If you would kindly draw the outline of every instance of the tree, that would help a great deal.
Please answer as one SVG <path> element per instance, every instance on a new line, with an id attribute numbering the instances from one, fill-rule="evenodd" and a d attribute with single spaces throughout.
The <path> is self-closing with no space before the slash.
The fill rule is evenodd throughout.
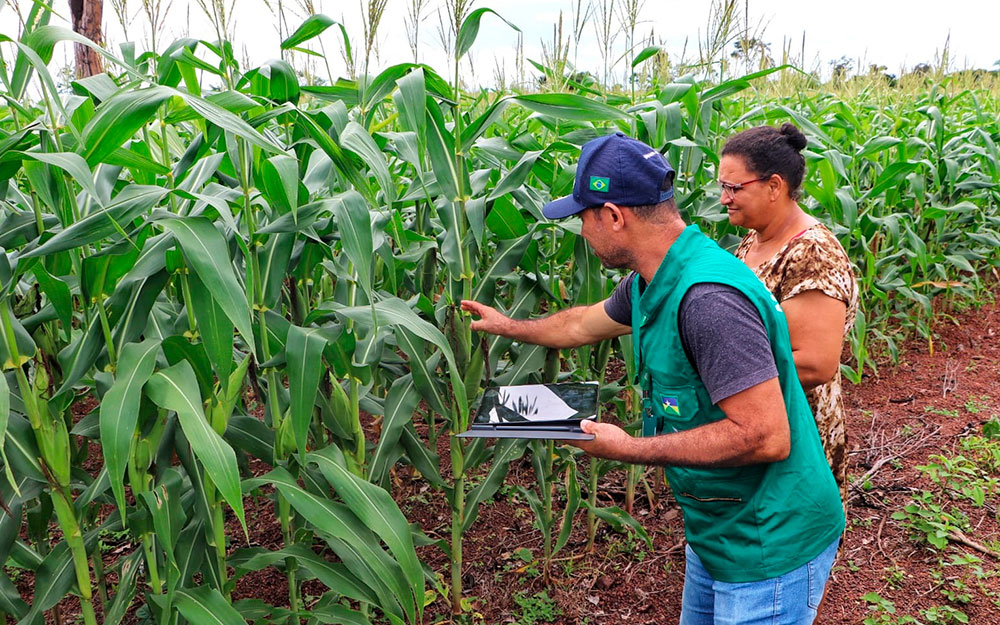
<path id="1" fill-rule="evenodd" d="M 103 12 L 103 0 L 69 0 L 72 18 L 72 27 L 74 31 L 86 37 L 99 45 L 103 45 L 101 28 Z M 77 43 L 75 47 L 76 73 L 78 78 L 86 77 L 103 72 L 100 55 L 90 47 Z"/>

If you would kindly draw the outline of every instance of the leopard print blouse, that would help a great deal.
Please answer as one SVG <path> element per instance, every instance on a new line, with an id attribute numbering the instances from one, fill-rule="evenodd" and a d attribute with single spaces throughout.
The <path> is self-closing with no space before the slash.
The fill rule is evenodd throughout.
<path id="1" fill-rule="evenodd" d="M 858 289 L 851 263 L 837 238 L 823 224 L 816 224 L 792 239 L 774 256 L 752 270 L 780 302 L 810 290 L 819 290 L 828 296 L 844 302 L 847 306 L 844 333 L 845 337 L 854 323 L 858 304 Z M 845 413 L 842 397 L 841 375 L 839 369 L 832 380 L 806 392 L 831 468 L 840 488 L 843 501 L 847 501 L 847 447 L 845 425 Z M 735 254 L 742 261 L 757 239 L 757 232 L 751 230 L 743 239 Z"/>

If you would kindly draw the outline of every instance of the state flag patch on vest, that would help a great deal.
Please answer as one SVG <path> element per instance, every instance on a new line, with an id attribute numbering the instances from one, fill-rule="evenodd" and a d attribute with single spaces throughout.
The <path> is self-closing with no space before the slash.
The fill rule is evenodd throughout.
<path id="1" fill-rule="evenodd" d="M 673 415 L 680 416 L 680 412 L 677 397 L 662 396 L 661 399 L 664 411 Z"/>

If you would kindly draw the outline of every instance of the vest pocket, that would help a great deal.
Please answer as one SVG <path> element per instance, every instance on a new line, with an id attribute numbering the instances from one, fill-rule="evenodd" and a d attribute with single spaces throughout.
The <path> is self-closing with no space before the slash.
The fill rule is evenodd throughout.
<path id="1" fill-rule="evenodd" d="M 756 493 L 763 476 L 763 467 L 759 465 L 749 465 L 744 467 L 706 468 L 668 467 L 667 474 L 672 488 L 680 503 L 686 507 L 705 508 L 708 513 L 713 508 L 730 504 L 744 504 L 750 502 Z"/>
<path id="2" fill-rule="evenodd" d="M 697 392 L 690 386 L 670 386 L 654 384 L 644 400 L 643 431 L 644 436 L 675 432 L 689 429 L 699 424 L 694 420 L 699 411 Z"/>

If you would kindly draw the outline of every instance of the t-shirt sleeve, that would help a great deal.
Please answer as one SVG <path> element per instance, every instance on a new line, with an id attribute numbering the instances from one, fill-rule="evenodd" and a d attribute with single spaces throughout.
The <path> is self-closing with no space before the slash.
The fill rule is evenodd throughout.
<path id="1" fill-rule="evenodd" d="M 620 324 L 631 326 L 632 322 L 632 296 L 631 289 L 636 275 L 635 272 L 630 272 L 627 276 L 620 281 L 613 291 L 610 297 L 605 302 L 605 311 L 611 319 Z"/>
<path id="2" fill-rule="evenodd" d="M 761 316 L 750 300 L 736 288 L 716 283 L 700 283 L 691 287 L 683 298 L 678 313 L 679 332 L 684 349 L 715 404 L 742 391 L 779 376 L 767 334 Z"/>
<path id="3" fill-rule="evenodd" d="M 782 278 L 778 286 L 777 298 L 781 302 L 794 297 L 806 291 L 817 290 L 832 298 L 843 302 L 850 307 L 856 295 L 856 284 L 850 261 L 831 233 L 829 240 L 801 237 L 790 245 L 783 265 Z"/>

